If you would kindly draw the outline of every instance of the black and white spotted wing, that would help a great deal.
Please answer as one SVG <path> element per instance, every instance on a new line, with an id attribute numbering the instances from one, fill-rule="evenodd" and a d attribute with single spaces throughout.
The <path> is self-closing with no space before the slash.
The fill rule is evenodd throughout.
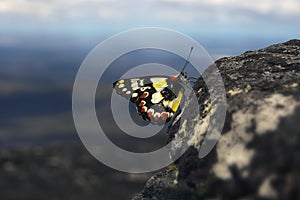
<path id="1" fill-rule="evenodd" d="M 124 79 L 117 81 L 113 83 L 113 87 L 117 94 L 124 97 L 134 103 L 136 107 L 139 114 L 145 120 L 149 121 L 153 124 L 163 125 L 164 123 L 169 121 L 177 110 L 183 97 L 184 87 L 186 83 L 186 80 L 183 76 L 179 75 L 177 76 L 155 76 L 136 78 L 128 79 Z"/>

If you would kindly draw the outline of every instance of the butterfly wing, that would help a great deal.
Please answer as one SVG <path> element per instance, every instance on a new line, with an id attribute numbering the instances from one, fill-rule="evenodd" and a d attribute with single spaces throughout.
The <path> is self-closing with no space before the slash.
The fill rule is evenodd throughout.
<path id="1" fill-rule="evenodd" d="M 181 100 L 183 96 L 184 87 L 178 82 L 179 76 L 151 76 L 147 77 L 127 79 L 123 79 L 115 82 L 113 85 L 114 88 L 119 95 L 124 97 L 129 100 L 136 105 L 137 110 L 139 114 L 145 120 L 149 121 L 153 124 L 162 125 L 170 120 L 179 107 Z"/>

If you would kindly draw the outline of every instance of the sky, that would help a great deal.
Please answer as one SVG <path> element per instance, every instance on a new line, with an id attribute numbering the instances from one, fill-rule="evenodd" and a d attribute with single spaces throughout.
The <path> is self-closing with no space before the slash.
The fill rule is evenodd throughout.
<path id="1" fill-rule="evenodd" d="M 43 42 L 46 43 L 57 38 L 68 38 L 62 42 L 76 43 L 82 45 L 96 40 L 101 41 L 110 36 L 129 29 L 140 27 L 161 27 L 170 28 L 184 33 L 197 39 L 210 40 L 217 42 L 221 45 L 227 41 L 237 40 L 243 42 L 254 39 L 264 40 L 270 42 L 278 42 L 300 37 L 300 0 L 252 0 L 250 1 L 238 0 L 126 0 L 1 0 L 0 3 L 0 46 L 4 46 L 15 45 L 26 40 L 36 39 L 35 40 L 48 38 Z"/>

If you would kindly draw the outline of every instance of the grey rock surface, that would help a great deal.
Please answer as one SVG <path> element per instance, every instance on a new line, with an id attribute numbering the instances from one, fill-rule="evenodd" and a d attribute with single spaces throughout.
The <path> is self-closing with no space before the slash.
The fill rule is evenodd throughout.
<path id="1" fill-rule="evenodd" d="M 207 121 L 214 109 L 208 105 L 216 99 L 211 99 L 204 82 L 200 77 L 194 86 L 199 101 L 202 115 L 197 117 L 196 123 L 190 125 L 181 130 L 176 122 L 168 129 L 169 141 L 179 134 L 188 131 L 192 136 L 193 140 L 188 143 L 190 146 L 187 152 L 170 167 L 158 173 L 148 180 L 143 190 L 132 199 L 137 200 L 150 200 L 170 199 L 174 200 L 203 199 L 300 199 L 300 101 L 300 40 L 293 40 L 275 45 L 256 51 L 249 51 L 239 56 L 222 58 L 215 62 L 221 74 L 226 88 L 226 99 L 227 103 L 225 124 L 217 144 L 206 157 L 199 159 L 198 153 L 207 129 Z"/>

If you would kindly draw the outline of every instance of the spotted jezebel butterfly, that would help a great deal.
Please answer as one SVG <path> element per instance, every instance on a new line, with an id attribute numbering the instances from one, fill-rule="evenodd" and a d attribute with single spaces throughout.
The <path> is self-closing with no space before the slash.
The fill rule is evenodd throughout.
<path id="1" fill-rule="evenodd" d="M 117 81 L 113 83 L 113 87 L 117 94 L 131 101 L 136 107 L 138 113 L 144 120 L 148 121 L 152 124 L 162 125 L 171 120 L 178 109 L 182 100 L 187 82 L 187 79 L 185 69 L 189 61 L 190 56 L 193 49 L 192 47 L 182 70 L 178 75 L 172 76 L 149 76 L 126 79 L 122 79 Z"/>

